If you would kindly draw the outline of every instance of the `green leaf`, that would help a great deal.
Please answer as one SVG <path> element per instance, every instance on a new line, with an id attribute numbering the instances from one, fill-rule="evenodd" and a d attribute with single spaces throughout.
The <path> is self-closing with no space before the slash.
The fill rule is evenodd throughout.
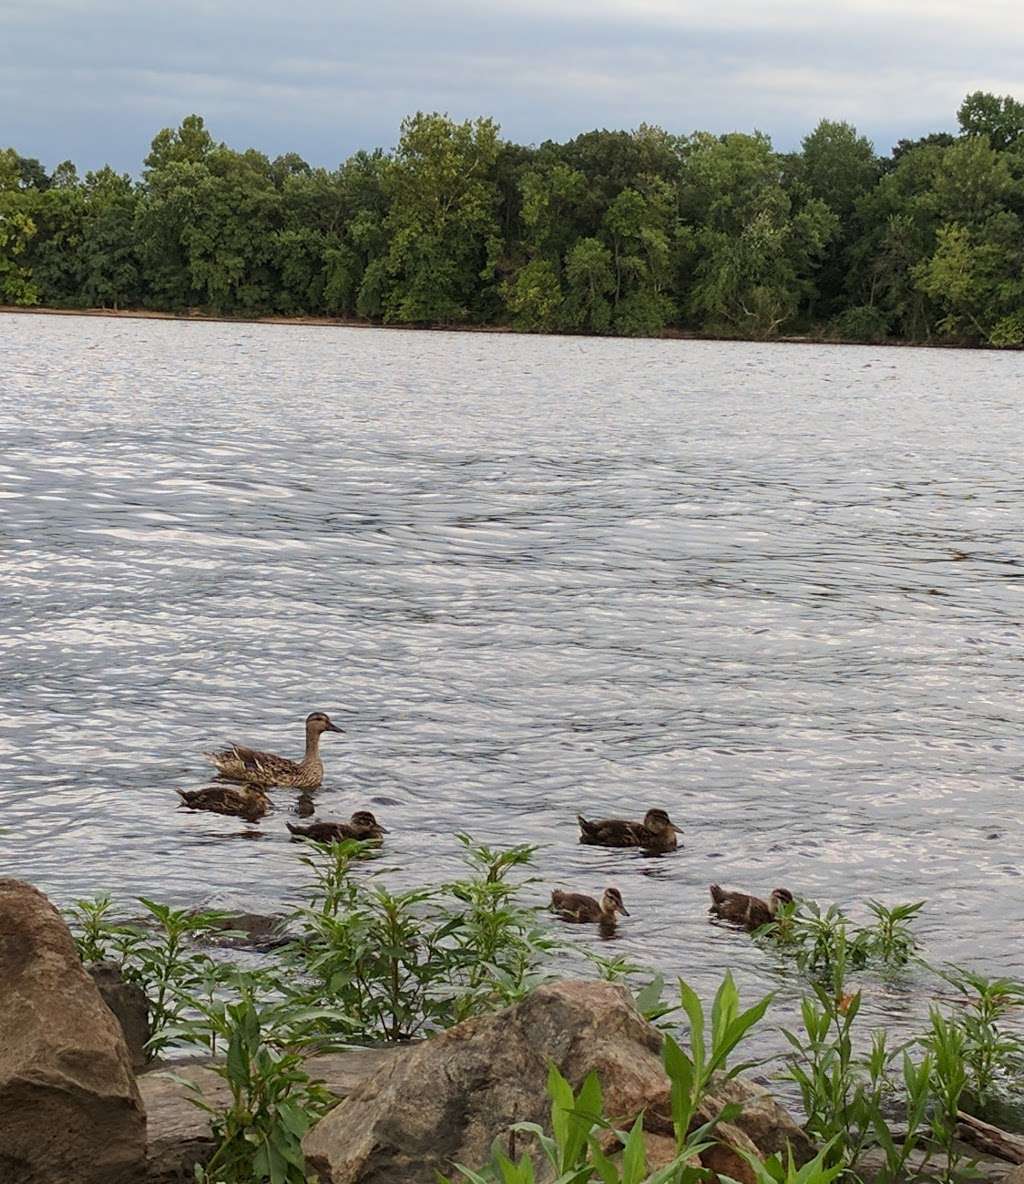
<path id="1" fill-rule="evenodd" d="M 640 1184 L 646 1174 L 646 1162 L 645 1145 L 643 1133 L 643 1117 L 641 1113 L 636 1119 L 625 1143 L 623 1154 L 622 1184 Z"/>
<path id="2" fill-rule="evenodd" d="M 691 987 L 683 980 L 679 978 L 679 988 L 681 1001 L 690 1023 L 690 1042 L 695 1079 L 699 1081 L 704 1077 L 703 1069 L 705 1057 L 704 1028 L 704 1018 L 702 1006 L 698 997 Z"/>

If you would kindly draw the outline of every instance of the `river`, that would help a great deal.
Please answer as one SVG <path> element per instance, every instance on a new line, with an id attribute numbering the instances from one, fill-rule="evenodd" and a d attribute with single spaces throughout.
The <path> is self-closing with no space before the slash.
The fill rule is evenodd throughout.
<path id="1" fill-rule="evenodd" d="M 927 957 L 1023 977 L 1021 653 L 1024 581 L 1023 354 L 799 345 L 568 338 L 17 315 L 0 315 L 0 868 L 34 882 L 62 903 L 99 891 L 272 910 L 297 899 L 302 870 L 284 827 L 297 795 L 279 790 L 258 842 L 239 841 L 241 822 L 177 809 L 175 790 L 205 784 L 202 750 L 233 740 L 298 756 L 306 712 L 326 709 L 346 730 L 324 740 L 326 779 L 313 804 L 323 818 L 371 808 L 391 831 L 384 864 L 394 884 L 442 881 L 458 872 L 458 830 L 490 843 L 536 842 L 537 899 L 556 886 L 592 892 L 615 883 L 631 912 L 610 950 L 709 990 L 731 966 L 747 997 L 777 987 L 777 1019 L 788 1021 L 801 984 L 744 935 L 707 922 L 709 882 L 766 893 L 777 884 L 865 917 L 864 901 L 928 900 L 917 928 Z M 578 846 L 574 814 L 635 816 L 661 805 L 684 827 L 684 849 L 664 859 Z M 874 1017 L 898 1029 L 925 1006 L 934 983 L 914 973 L 906 981 L 872 980 L 865 994 Z M 570 940 L 599 946 L 595 933 L 572 931 Z"/>

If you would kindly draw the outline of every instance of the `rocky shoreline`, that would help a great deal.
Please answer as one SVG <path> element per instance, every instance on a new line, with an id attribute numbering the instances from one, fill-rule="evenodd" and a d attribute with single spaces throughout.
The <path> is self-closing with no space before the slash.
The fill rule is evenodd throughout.
<path id="1" fill-rule="evenodd" d="M 669 1083 L 661 1059 L 663 1034 L 638 1014 L 628 989 L 608 982 L 562 981 L 539 986 L 522 1001 L 495 1014 L 477 1016 L 423 1041 L 310 1056 L 304 1070 L 324 1084 L 337 1101 L 302 1141 L 309 1172 L 323 1184 L 432 1184 L 456 1162 L 477 1166 L 486 1160 L 495 1141 L 514 1155 L 517 1123 L 547 1124 L 551 1103 L 545 1087 L 552 1063 L 575 1089 L 594 1071 L 603 1088 L 605 1110 L 624 1130 L 643 1113 L 648 1166 L 653 1169 L 674 1155 Z M 197 1091 L 215 1112 L 230 1104 L 230 1090 L 210 1059 L 145 1067 L 146 1001 L 139 989 L 121 981 L 114 966 L 83 967 L 67 925 L 44 895 L 23 881 L 0 879 L 0 1184 L 185 1184 L 216 1150 L 210 1115 L 192 1100 Z M 742 1152 L 761 1158 L 791 1149 L 797 1163 L 807 1163 L 818 1149 L 763 1085 L 740 1076 L 714 1081 L 693 1124 L 714 1120 L 727 1104 L 739 1108 L 716 1128 L 714 1144 L 701 1154 L 699 1166 L 743 1184 L 755 1184 L 756 1176 Z M 974 1154 L 981 1180 L 1024 1184 L 1024 1170 L 1008 1161 Z M 609 1135 L 608 1154 L 619 1148 Z"/>

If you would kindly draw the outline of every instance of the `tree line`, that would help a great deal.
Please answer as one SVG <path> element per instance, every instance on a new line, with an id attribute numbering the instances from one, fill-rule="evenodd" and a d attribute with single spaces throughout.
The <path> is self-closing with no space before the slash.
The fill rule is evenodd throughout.
<path id="1" fill-rule="evenodd" d="M 794 153 L 778 153 L 762 132 L 677 135 L 647 124 L 633 131 L 591 131 L 566 142 L 524 147 L 502 139 L 492 119 L 456 122 L 444 115 L 419 113 L 404 120 L 396 149 L 357 152 L 334 170 L 312 167 L 293 152 L 271 159 L 256 150 L 237 151 L 215 141 L 197 114 L 155 136 L 139 180 L 107 167 L 81 175 L 70 161 L 48 171 L 13 148 L 0 150 L 0 303 L 24 306 L 205 311 L 228 315 L 322 315 L 410 325 L 507 325 L 523 331 L 656 335 L 668 329 L 761 340 L 785 333 L 855 341 L 907 340 L 1007 346 L 1024 344 L 1024 102 L 977 91 L 958 110 L 959 131 L 900 141 L 885 158 L 849 123 L 822 120 Z"/>

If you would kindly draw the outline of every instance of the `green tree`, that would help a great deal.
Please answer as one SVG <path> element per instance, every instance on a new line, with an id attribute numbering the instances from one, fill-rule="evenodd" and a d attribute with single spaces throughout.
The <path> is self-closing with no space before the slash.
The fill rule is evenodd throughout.
<path id="1" fill-rule="evenodd" d="M 615 277 L 612 252 L 597 238 L 589 237 L 579 240 L 569 252 L 566 261 L 566 276 L 569 287 L 569 295 L 566 304 L 566 323 L 570 327 L 605 333 L 611 325 L 612 305 L 609 299 L 615 288 Z"/>
<path id="2" fill-rule="evenodd" d="M 563 292 L 556 268 L 549 260 L 538 258 L 526 263 L 506 284 L 505 296 L 508 309 L 513 314 L 513 326 L 523 332 L 554 331 L 561 326 L 563 318 Z"/>
<path id="3" fill-rule="evenodd" d="M 26 251 L 36 234 L 37 227 L 33 216 L 39 197 L 35 190 L 23 186 L 23 159 L 12 148 L 0 150 L 0 299 L 6 303 L 22 306 L 29 306 L 39 303 L 39 290 L 33 280 L 31 267 L 25 261 Z"/>
<path id="4" fill-rule="evenodd" d="M 481 299 L 481 274 L 487 260 L 487 240 L 498 235 L 497 192 L 493 174 L 500 149 L 497 124 L 487 118 L 456 123 L 444 115 L 420 113 L 403 121 L 400 142 L 390 166 L 384 173 L 384 186 L 391 203 L 385 224 L 389 244 L 384 268 L 387 276 L 382 299 L 385 318 L 391 321 L 447 324 L 475 318 Z"/>
<path id="5" fill-rule="evenodd" d="M 657 334 L 674 315 L 675 307 L 666 290 L 671 280 L 672 250 L 675 228 L 674 194 L 669 184 L 657 177 L 637 179 L 644 189 L 626 188 L 613 200 L 605 215 L 604 227 L 611 246 L 615 279 L 613 321 L 618 332 L 628 335 Z"/>
<path id="6" fill-rule="evenodd" d="M 965 97 L 957 113 L 958 120 L 962 133 L 966 136 L 984 137 L 993 149 L 1000 151 L 1016 146 L 1024 133 L 1024 104 L 1010 96 L 998 96 L 982 91 L 975 91 Z"/>
<path id="7" fill-rule="evenodd" d="M 134 235 L 134 224 L 138 195 L 136 187 L 129 176 L 105 167 L 95 172 L 87 173 L 84 184 L 86 203 L 82 232 L 82 289 L 86 305 L 117 308 L 135 305 L 141 298 L 141 284 Z"/>
<path id="8" fill-rule="evenodd" d="M 694 280 L 688 303 L 689 312 L 706 328 L 732 335 L 766 338 L 774 335 L 812 294 L 815 268 L 839 224 L 836 215 L 819 198 L 810 198 L 797 210 L 783 186 L 781 163 L 765 135 L 746 136 L 736 133 L 717 138 L 704 134 L 694 137 L 687 160 L 684 210 L 688 221 L 689 254 Z"/>

